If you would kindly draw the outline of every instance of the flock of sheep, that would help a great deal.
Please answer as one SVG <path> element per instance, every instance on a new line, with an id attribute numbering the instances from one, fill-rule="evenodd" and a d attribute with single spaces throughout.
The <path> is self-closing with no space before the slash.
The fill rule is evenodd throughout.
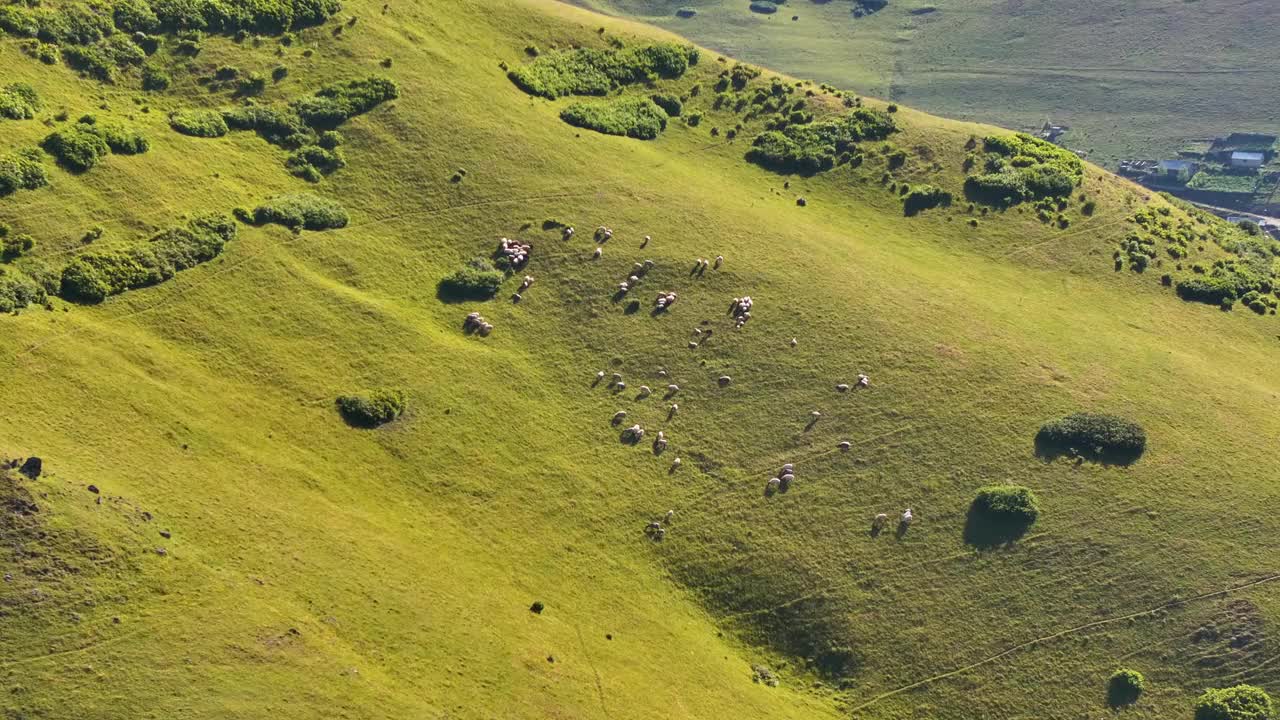
<path id="1" fill-rule="evenodd" d="M 531 250 L 530 244 L 503 238 L 499 244 L 499 256 L 507 259 L 512 267 L 520 267 L 528 261 Z M 629 276 L 617 285 L 617 298 L 634 290 L 655 265 L 653 260 L 634 263 Z M 785 463 L 775 477 L 769 477 L 765 487 L 766 496 L 788 491 L 795 480 L 794 463 Z M 728 308 L 736 330 L 740 329 L 751 319 L 754 302 L 750 296 L 734 297 Z M 476 311 L 466 317 L 464 330 L 486 336 L 494 328 Z M 635 445 L 642 441 L 647 431 L 637 422 L 623 429 L 620 436 L 622 442 Z M 649 522 L 644 531 L 651 539 L 660 540 L 666 536 L 663 522 L 669 523 L 674 515 L 673 510 L 667 512 L 664 520 Z M 593 236 L 597 244 L 592 257 L 599 260 L 603 253 L 603 244 L 614 237 L 612 229 L 600 225 Z M 678 296 L 674 291 L 657 292 L 654 313 L 664 312 L 677 302 Z M 701 274 L 709 267 L 719 270 L 726 259 L 718 254 L 713 262 L 698 257 L 692 274 Z M 844 383 L 835 385 L 837 392 L 844 393 L 856 388 L 865 389 L 870 387 L 870 378 L 860 373 L 854 386 Z M 693 330 L 696 340 L 689 341 L 689 348 L 694 349 L 711 337 L 713 329 L 700 327 Z M 663 431 L 659 431 L 652 444 L 653 454 L 660 455 L 667 449 L 668 439 Z M 617 394 L 626 389 L 627 385 L 620 373 L 613 373 L 607 386 Z M 533 284 L 534 277 L 526 275 L 519 289 L 512 297 L 513 302 L 520 302 L 523 292 Z M 879 513 L 873 519 L 872 532 L 879 533 L 888 521 L 887 513 Z M 899 532 L 904 532 L 914 518 L 909 507 L 900 516 Z M 628 416 L 627 410 L 619 410 L 612 416 L 612 424 L 619 427 Z M 670 400 L 681 390 L 677 384 L 669 383 L 664 399 Z M 635 399 L 642 400 L 652 395 L 652 389 L 642 384 Z M 668 407 L 667 420 L 674 418 L 679 411 L 679 405 L 673 402 Z M 733 381 L 729 375 L 722 375 L 716 380 L 720 387 L 728 387 Z M 562 229 L 562 239 L 569 240 L 576 234 L 572 225 Z M 669 473 L 675 473 L 683 462 L 676 456 L 669 465 Z M 820 419 L 821 413 L 814 409 L 810 414 L 810 427 Z M 837 444 L 838 451 L 847 452 L 852 446 L 847 440 Z M 595 384 L 602 382 L 607 374 L 601 369 L 595 375 Z M 640 247 L 645 248 L 652 238 L 645 235 Z M 667 378 L 666 369 L 658 369 L 658 378 Z M 791 338 L 790 347 L 798 346 L 798 339 Z"/>

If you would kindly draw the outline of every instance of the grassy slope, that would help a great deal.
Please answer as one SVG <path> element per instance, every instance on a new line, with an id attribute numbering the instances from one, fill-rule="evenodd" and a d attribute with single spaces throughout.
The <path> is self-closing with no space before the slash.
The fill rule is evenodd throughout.
<path id="1" fill-rule="evenodd" d="M 292 96 L 331 78 L 367 74 L 387 55 L 404 97 L 345 128 L 349 166 L 320 186 L 352 210 L 352 226 L 324 234 L 245 228 L 223 258 L 158 287 L 126 294 L 97 307 L 5 317 L 6 450 L 43 455 L 53 475 L 34 484 L 53 532 L 53 556 L 96 547 L 80 576 L 66 583 L 21 572 L 1 587 L 12 618 L 1 630 L 9 688 L 0 705 L 40 717 L 310 717 L 711 717 L 823 717 L 1034 638 L 1275 574 L 1275 434 L 1274 320 L 1177 303 L 1150 281 L 1110 273 L 1110 251 L 1134 197 L 1129 186 L 1092 171 L 1087 187 L 1103 199 L 1100 214 L 1061 233 L 1016 212 L 966 228 L 960 208 L 908 220 L 875 181 L 878 163 L 781 188 L 782 179 L 740 162 L 744 147 L 677 124 L 653 144 L 576 131 L 555 119 L 561 104 L 525 98 L 498 71 L 528 43 L 592 42 L 599 19 L 547 2 L 513 5 L 454 1 L 392 8 L 351 4 L 361 23 L 338 42 L 321 29 L 306 34 L 319 50 L 309 62 L 291 50 L 289 80 L 272 92 Z M 1177 716 L 1200 687 L 1244 676 L 1280 689 L 1258 656 L 1190 642 L 1195 628 L 1235 612 L 1270 629 L 1280 610 L 1267 586 L 1050 641 L 864 709 L 873 717 L 1103 717 L 1102 680 L 1121 661 L 1152 679 L 1140 715 Z M 164 129 L 165 110 L 226 101 L 189 85 L 148 103 L 153 150 L 0 202 L 0 219 L 36 235 L 45 255 L 71 251 L 91 223 L 106 226 L 105 243 L 168 224 L 185 211 L 231 208 L 301 184 L 280 169 L 281 152 L 246 134 L 196 141 Z M 434 282 L 465 258 L 547 216 L 617 231 L 598 264 L 583 233 L 569 245 L 532 229 L 536 283 L 521 304 L 441 305 Z M 1149 456 L 1129 470 L 1042 464 L 1030 456 L 1030 437 L 1043 418 L 1081 408 L 1115 410 L 1143 421 L 1152 438 Z M 613 365 L 637 388 L 661 365 L 683 386 L 680 417 L 665 426 L 686 468 L 670 477 L 665 460 L 619 444 L 605 420 L 623 406 L 653 431 L 663 425 L 658 401 L 634 402 L 587 386 L 596 369 Z M 959 542 L 965 508 L 978 484 L 1021 480 L 1041 493 L 1046 514 L 1031 536 L 1009 551 L 975 554 Z M 811 687 L 795 662 L 752 643 L 777 624 L 815 627 L 856 648 L 862 663 L 846 696 Z M 34 65 L 0 42 L 0 62 L 74 114 L 105 102 L 123 116 L 133 95 Z M 391 384 L 408 388 L 414 407 L 407 418 L 379 432 L 351 431 L 334 418 L 332 396 L 356 387 Z M 936 181 L 958 185 L 959 146 L 975 129 L 904 110 L 902 146 L 933 151 L 946 170 Z M 607 293 L 635 259 L 658 261 L 639 297 L 670 287 L 682 298 L 669 316 L 625 315 Z M 273 55 L 210 40 L 199 64 L 271 68 Z M 911 505 L 921 520 L 903 540 L 866 537 L 867 518 Z M 769 502 L 759 495 L 773 465 L 798 463 L 798 489 Z M 757 318 L 736 334 L 720 316 L 729 297 L 755 296 Z M 642 542 L 640 527 L 670 506 L 679 513 L 664 545 Z M 485 341 L 462 337 L 459 320 L 474 306 L 498 327 Z M 697 354 L 684 348 L 690 328 L 706 317 L 719 331 Z M 694 281 L 685 273 L 696 256 L 728 257 L 724 270 Z M 751 684 L 749 663 L 783 667 L 780 689 Z M 5 124 L 5 149 L 45 133 L 35 122 Z M 843 397 L 830 388 L 864 369 L 875 391 Z M 825 413 L 812 432 L 801 431 L 809 408 Z M 844 437 L 856 444 L 848 456 L 830 451 Z M 542 617 L 525 610 L 533 598 L 549 605 Z M 111 499 L 94 505 L 90 481 Z M 1194 662 L 1219 653 L 1221 667 Z"/>
<path id="2" fill-rule="evenodd" d="M 979 120 L 1011 127 L 1038 126 L 1047 119 L 1073 126 L 1065 141 L 1073 148 L 1089 151 L 1096 162 L 1112 165 L 1118 158 L 1169 156 L 1192 139 L 1211 137 L 1231 131 L 1275 132 L 1280 119 L 1268 98 L 1276 88 L 1267 69 L 1280 61 L 1274 48 L 1255 29 L 1280 20 L 1275 4 L 1243 0 L 1208 3 L 1177 0 L 1146 0 L 1102 6 L 1092 2 L 1025 3 L 1002 0 L 895 0 L 878 14 L 854 20 L 845 0 L 826 3 L 792 2 L 771 17 L 754 14 L 740 0 L 589 0 L 589 6 L 643 18 L 729 54 L 795 74 L 895 100 L 950 117 Z M 700 14 L 690 20 L 673 17 L 677 7 L 695 7 Z M 912 15 L 910 11 L 925 7 L 938 8 L 929 15 Z"/>

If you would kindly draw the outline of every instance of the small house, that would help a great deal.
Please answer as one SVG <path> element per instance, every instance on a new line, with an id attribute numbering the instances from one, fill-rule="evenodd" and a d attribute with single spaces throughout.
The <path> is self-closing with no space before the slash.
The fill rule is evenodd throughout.
<path id="1" fill-rule="evenodd" d="M 1265 161 L 1265 155 L 1261 152 L 1235 151 L 1230 155 L 1230 164 L 1232 168 L 1247 169 L 1258 169 L 1262 167 Z"/>
<path id="2" fill-rule="evenodd" d="M 1157 170 L 1161 179 L 1180 182 L 1185 182 L 1191 178 L 1195 173 L 1197 169 L 1196 163 L 1186 160 L 1163 160 L 1158 163 Z"/>

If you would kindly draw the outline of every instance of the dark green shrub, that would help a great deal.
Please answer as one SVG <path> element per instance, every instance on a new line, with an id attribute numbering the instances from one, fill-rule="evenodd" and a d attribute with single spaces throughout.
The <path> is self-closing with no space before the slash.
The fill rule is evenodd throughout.
<path id="1" fill-rule="evenodd" d="M 1077 413 L 1058 420 L 1047 422 L 1039 430 L 1035 439 L 1037 454 L 1046 457 L 1055 457 L 1062 454 L 1068 454 L 1109 463 L 1129 464 L 1137 460 L 1146 449 L 1146 432 L 1136 423 L 1112 415 L 1083 413 Z"/>
<path id="2" fill-rule="evenodd" d="M 243 107 L 221 112 L 223 119 L 229 128 L 239 130 L 252 130 L 269 143 L 288 149 L 293 149 L 314 143 L 315 134 L 295 112 L 258 105 L 248 105 Z"/>
<path id="3" fill-rule="evenodd" d="M 438 287 L 438 296 L 445 301 L 454 301 L 467 299 L 478 300 L 489 300 L 498 290 L 506 276 L 504 272 L 495 268 L 489 261 L 482 258 L 474 258 L 463 267 L 442 279 Z"/>
<path id="4" fill-rule="evenodd" d="M 341 228 L 346 226 L 349 221 L 349 216 L 341 204 L 333 200 L 305 192 L 285 195 L 274 198 L 255 208 L 253 212 L 253 220 L 255 224 L 277 223 L 293 229 L 321 230 Z"/>
<path id="5" fill-rule="evenodd" d="M 7 272 L 0 276 L 0 313 L 10 313 L 34 304 L 43 304 L 47 302 L 47 291 L 38 281 L 16 272 Z"/>
<path id="6" fill-rule="evenodd" d="M 273 81 L 278 82 L 282 81 L 288 74 L 288 68 L 283 65 L 279 65 L 273 68 L 271 76 Z"/>
<path id="7" fill-rule="evenodd" d="M 693 112 L 685 116 L 685 121 L 688 126 L 693 127 L 699 126 L 703 118 L 703 114 L 700 112 Z"/>
<path id="8" fill-rule="evenodd" d="M 166 89 L 172 84 L 172 79 L 168 72 L 162 68 L 156 65 L 148 63 L 143 66 L 141 72 L 141 80 L 142 88 L 147 91 L 161 91 Z"/>
<path id="9" fill-rule="evenodd" d="M 60 295 L 71 302 L 96 303 L 111 295 L 160 283 L 172 277 L 176 273 L 217 257 L 227 242 L 235 238 L 236 228 L 231 218 L 220 215 L 203 215 L 195 218 L 183 227 L 174 227 L 159 233 L 146 242 L 121 249 L 84 253 L 64 267 L 60 279 Z"/>
<path id="10" fill-rule="evenodd" d="M 56 44 L 43 42 L 33 39 L 23 41 L 19 44 L 19 48 L 27 55 L 47 65 L 52 65 L 57 64 L 59 56 L 58 48 Z"/>
<path id="11" fill-rule="evenodd" d="M 82 172 L 91 169 L 99 160 L 110 152 L 110 148 L 102 137 L 90 130 L 90 126 L 81 123 L 54 132 L 45 138 L 43 145 L 46 151 L 55 157 L 59 163 L 73 171 Z"/>
<path id="12" fill-rule="evenodd" d="M 34 246 L 34 239 L 28 234 L 12 234 L 9 225 L 0 223 L 0 261 L 9 262 L 31 251 Z"/>
<path id="13" fill-rule="evenodd" d="M 1010 206 L 1026 200 L 1045 198 L 1068 198 L 1083 177 L 1083 164 L 1074 153 L 1041 139 L 1020 133 L 1006 136 L 989 136 L 984 139 L 985 173 L 967 178 L 965 186 L 966 194 L 973 200 L 996 206 Z"/>
<path id="14" fill-rule="evenodd" d="M 0 89 L 0 117 L 17 120 L 34 118 L 36 113 L 41 109 L 42 104 L 36 90 L 27 83 L 12 83 Z"/>
<path id="15" fill-rule="evenodd" d="M 753 12 L 761 14 L 772 14 L 776 13 L 778 9 L 777 5 L 770 1 L 766 0 L 759 0 L 749 3 L 749 9 Z"/>
<path id="16" fill-rule="evenodd" d="M 339 396 L 336 400 L 337 409 L 344 420 L 349 424 L 356 427 L 371 428 L 386 424 L 395 420 L 407 409 L 407 398 L 403 390 L 383 388 L 355 394 Z"/>
<path id="17" fill-rule="evenodd" d="M 267 85 L 267 81 L 265 77 L 259 73 L 255 72 L 251 72 L 246 76 L 241 78 L 237 85 L 236 93 L 241 96 L 255 96 L 260 94 L 265 91 Z"/>
<path id="18" fill-rule="evenodd" d="M 909 216 L 914 216 L 925 210 L 940 207 L 950 207 L 953 198 L 951 194 L 931 185 L 919 185 L 912 187 L 904 199 L 904 215 Z"/>
<path id="19" fill-rule="evenodd" d="M 1270 696 L 1260 688 L 1245 684 L 1240 684 L 1232 687 L 1208 690 L 1199 697 L 1195 704 L 1195 720 L 1274 720 L 1276 711 Z"/>
<path id="20" fill-rule="evenodd" d="M 342 144 L 343 139 L 340 133 L 336 131 L 324 131 L 318 134 L 317 143 L 321 148 L 332 150 L 338 147 Z"/>
<path id="21" fill-rule="evenodd" d="M 227 81 L 232 80 L 239 76 L 240 70 L 233 66 L 228 66 L 224 65 L 217 68 L 214 73 L 214 79 L 221 81 Z"/>
<path id="22" fill-rule="evenodd" d="M 43 161 L 43 154 L 35 148 L 25 148 L 17 151 L 0 159 L 0 197 L 22 190 L 32 190 L 47 186 L 49 182 Z"/>
<path id="23" fill-rule="evenodd" d="M 112 0 L 111 5 L 114 26 L 123 32 L 138 33 L 151 33 L 157 30 L 160 24 L 159 19 L 146 0 Z"/>
<path id="24" fill-rule="evenodd" d="M 149 140 L 137 130 L 121 123 L 111 122 L 100 123 L 96 122 L 88 124 L 89 131 L 99 136 L 105 142 L 112 153 L 126 155 L 141 154 L 147 152 L 150 148 Z"/>
<path id="25" fill-rule="evenodd" d="M 659 94 L 651 95 L 651 100 L 660 107 L 671 117 L 681 116 L 683 105 L 679 98 L 672 95 Z"/>
<path id="26" fill-rule="evenodd" d="M 981 487 L 970 508 L 964 532 L 966 542 L 973 545 L 988 546 L 1010 542 L 1022 536 L 1038 518 L 1040 512 L 1037 498 L 1031 490 L 1023 486 L 1007 485 Z"/>
<path id="27" fill-rule="evenodd" d="M 73 45 L 64 47 L 61 51 L 64 62 L 70 67 L 90 77 L 105 82 L 113 82 L 115 65 L 112 58 L 98 46 L 81 46 Z"/>
<path id="28" fill-rule="evenodd" d="M 667 114 L 646 97 L 624 97 L 610 100 L 576 102 L 565 108 L 560 115 L 561 119 L 573 126 L 589 129 L 606 134 L 630 137 L 640 139 L 654 139 L 667 127 Z"/>
<path id="29" fill-rule="evenodd" d="M 227 125 L 220 113 L 212 110 L 180 110 L 171 114 L 169 118 L 170 126 L 176 131 L 187 136 L 211 138 L 224 136 L 228 131 Z"/>

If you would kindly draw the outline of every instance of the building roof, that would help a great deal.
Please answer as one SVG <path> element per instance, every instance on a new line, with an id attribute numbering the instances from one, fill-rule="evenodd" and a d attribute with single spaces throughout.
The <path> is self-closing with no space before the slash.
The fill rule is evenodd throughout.
<path id="1" fill-rule="evenodd" d="M 1255 161 L 1262 162 L 1264 159 L 1264 154 L 1261 152 L 1234 151 L 1231 156 L 1232 160 L 1251 161 Z"/>

